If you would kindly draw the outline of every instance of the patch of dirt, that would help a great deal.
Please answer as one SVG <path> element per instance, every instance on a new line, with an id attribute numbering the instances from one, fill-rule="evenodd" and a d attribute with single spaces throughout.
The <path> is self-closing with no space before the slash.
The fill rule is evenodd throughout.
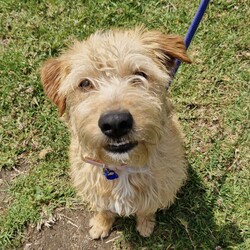
<path id="1" fill-rule="evenodd" d="M 77 206 L 70 209 L 61 208 L 56 210 L 52 218 L 47 218 L 46 213 L 44 218 L 38 226 L 29 225 L 25 233 L 25 237 L 23 245 L 20 249 L 27 250 L 131 250 L 131 247 L 124 243 L 122 233 L 117 229 L 117 225 L 114 226 L 111 233 L 108 238 L 101 240 L 93 240 L 90 238 L 88 233 L 89 229 L 89 220 L 94 214 Z M 11 201 L 11 197 L 9 196 L 7 191 L 10 184 L 19 176 L 29 172 L 29 164 L 22 164 L 17 168 L 13 168 L 10 170 L 2 168 L 0 172 L 0 217 L 4 212 Z"/>
<path id="2" fill-rule="evenodd" d="M 46 218 L 49 217 L 45 214 L 44 218 L 39 225 L 29 225 L 25 233 L 24 232 L 25 238 L 23 242 L 23 246 L 19 249 L 28 250 L 132 250 L 128 243 L 125 244 L 121 231 L 119 231 L 119 225 L 114 226 L 111 233 L 108 238 L 101 240 L 93 240 L 90 238 L 88 233 L 89 229 L 89 219 L 94 215 L 89 210 L 85 210 L 81 207 L 77 206 L 70 209 L 62 208 L 56 210 L 52 218 Z M 23 164 L 10 170 L 2 168 L 0 172 L 0 217 L 4 212 L 11 201 L 11 197 L 9 196 L 7 191 L 10 184 L 19 176 L 29 172 L 29 164 Z"/>
<path id="3" fill-rule="evenodd" d="M 89 228 L 88 224 L 90 219 L 93 215 L 91 212 L 83 210 L 77 209 L 74 210 L 70 209 L 65 209 L 61 211 L 57 211 L 54 219 L 48 221 L 47 226 L 43 226 L 41 230 L 39 230 L 35 227 L 29 227 L 27 231 L 26 239 L 23 246 L 23 250 L 94 250 L 109 250 L 113 249 L 128 250 L 132 249 L 128 246 L 126 246 L 122 243 L 119 244 L 119 246 L 115 246 L 114 242 L 117 241 L 122 240 L 121 232 L 117 231 L 112 231 L 110 235 L 107 239 L 99 240 L 91 240 L 88 234 Z"/>

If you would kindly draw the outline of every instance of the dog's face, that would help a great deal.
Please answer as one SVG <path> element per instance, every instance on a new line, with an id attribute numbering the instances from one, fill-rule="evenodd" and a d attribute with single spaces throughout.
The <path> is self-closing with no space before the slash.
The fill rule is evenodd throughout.
<path id="1" fill-rule="evenodd" d="M 71 48 L 58 58 L 48 60 L 42 69 L 41 76 L 44 89 L 49 98 L 58 106 L 60 116 L 64 113 L 70 129 L 74 136 L 78 138 L 83 154 L 100 160 L 108 164 L 119 165 L 124 162 L 134 166 L 143 166 L 146 162 L 150 153 L 158 143 L 161 137 L 161 132 L 167 121 L 167 117 L 170 113 L 170 106 L 166 99 L 166 86 L 170 79 L 169 74 L 175 58 L 190 63 L 185 47 L 181 38 L 177 36 L 167 36 L 155 31 L 146 31 L 142 29 L 135 30 L 100 32 L 96 33 L 85 41 L 75 43 Z"/>

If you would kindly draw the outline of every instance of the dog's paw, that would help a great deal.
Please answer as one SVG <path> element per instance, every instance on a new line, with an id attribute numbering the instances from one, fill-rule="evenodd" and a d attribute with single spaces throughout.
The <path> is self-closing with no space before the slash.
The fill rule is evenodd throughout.
<path id="1" fill-rule="evenodd" d="M 93 224 L 90 230 L 89 229 L 89 234 L 92 239 L 97 239 L 101 238 L 101 239 L 105 238 L 109 236 L 110 228 L 108 228 L 98 224 Z"/>
<path id="2" fill-rule="evenodd" d="M 89 225 L 91 228 L 89 231 L 90 237 L 93 239 L 97 239 L 101 238 L 102 239 L 108 237 L 113 223 L 115 218 L 107 216 L 104 214 L 101 213 L 99 214 L 90 219 Z"/>
<path id="3" fill-rule="evenodd" d="M 145 237 L 149 237 L 152 233 L 154 229 L 155 223 L 155 217 L 153 214 L 152 216 L 142 217 L 137 217 L 137 226 L 136 228 L 138 232 L 139 232 L 141 236 Z"/>

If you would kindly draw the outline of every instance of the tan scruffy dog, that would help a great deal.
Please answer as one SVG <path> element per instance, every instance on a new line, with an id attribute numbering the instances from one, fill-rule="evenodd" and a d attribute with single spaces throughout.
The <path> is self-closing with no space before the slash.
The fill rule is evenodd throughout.
<path id="1" fill-rule="evenodd" d="M 58 107 L 60 116 L 64 116 L 71 133 L 70 157 L 71 171 L 73 182 L 79 194 L 97 214 L 90 220 L 90 236 L 94 239 L 107 237 L 117 215 L 122 216 L 136 215 L 137 221 L 137 229 L 142 236 L 147 237 L 152 233 L 155 225 L 155 212 L 159 209 L 167 208 L 174 200 L 178 191 L 186 179 L 186 171 L 181 131 L 173 113 L 171 104 L 166 94 L 166 86 L 170 80 L 170 72 L 176 58 L 190 64 L 183 41 L 179 36 L 171 35 L 165 35 L 156 31 L 148 31 L 143 28 L 138 28 L 134 30 L 116 30 L 104 32 L 97 32 L 84 41 L 76 43 L 58 58 L 48 60 L 42 68 L 41 77 L 45 92 L 48 96 Z"/>

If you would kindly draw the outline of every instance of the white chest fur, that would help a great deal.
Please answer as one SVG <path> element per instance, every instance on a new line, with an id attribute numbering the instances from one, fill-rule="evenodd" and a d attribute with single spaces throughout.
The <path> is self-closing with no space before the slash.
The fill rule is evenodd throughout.
<path id="1" fill-rule="evenodd" d="M 162 189 L 166 190 L 162 182 L 155 177 L 148 166 L 139 169 L 128 167 L 119 170 L 115 170 L 119 176 L 119 178 L 112 180 L 108 180 L 104 177 L 100 167 L 87 164 L 76 170 L 71 172 L 74 182 L 79 194 L 87 201 L 92 209 L 98 211 L 109 210 L 121 216 L 127 216 L 139 213 L 152 213 L 156 212 L 158 208 L 165 207 L 165 203 L 161 198 Z M 168 197 L 164 195 L 164 200 Z"/>
<path id="2" fill-rule="evenodd" d="M 116 185 L 112 190 L 111 194 L 113 201 L 109 203 L 109 210 L 120 215 L 127 216 L 134 214 L 139 210 L 142 209 L 143 203 L 147 202 L 150 195 L 148 192 L 150 188 L 147 187 L 147 181 L 151 178 L 149 169 L 146 167 L 139 170 L 132 169 L 134 168 L 129 168 L 123 171 L 119 172 L 119 177 Z"/>
<path id="3" fill-rule="evenodd" d="M 116 186 L 112 191 L 112 195 L 114 198 L 114 203 L 110 205 L 113 206 L 109 209 L 114 212 L 120 215 L 122 215 L 120 214 L 129 215 L 135 213 L 135 208 L 132 203 L 135 197 L 135 191 L 129 180 L 129 173 L 124 171 L 122 171 L 119 175 L 118 182 Z"/>

